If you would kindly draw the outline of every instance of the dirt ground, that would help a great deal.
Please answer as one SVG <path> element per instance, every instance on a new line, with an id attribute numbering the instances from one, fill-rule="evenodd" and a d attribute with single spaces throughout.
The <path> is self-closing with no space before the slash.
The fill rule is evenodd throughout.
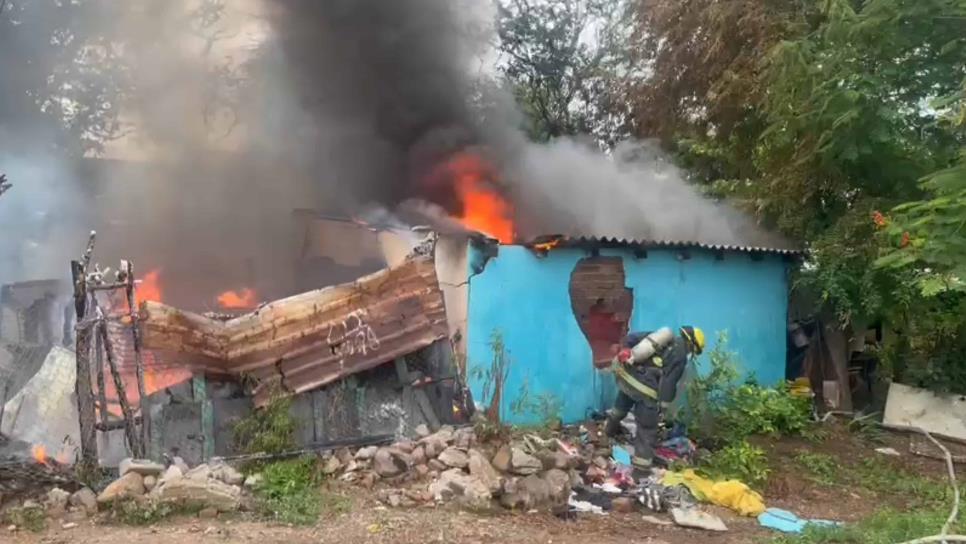
<path id="1" fill-rule="evenodd" d="M 479 513 L 460 511 L 448 506 L 392 510 L 377 503 L 372 495 L 351 489 L 342 489 L 352 504 L 347 513 L 324 515 L 314 527 L 290 527 L 238 518 L 211 520 L 179 518 L 149 527 L 129 527 L 89 521 L 71 529 L 63 529 L 57 524 L 42 534 L 0 532 L 0 541 L 15 544 L 69 544 L 75 542 L 95 544 L 187 544 L 221 542 L 294 543 L 420 543 L 435 542 L 490 543 L 627 544 L 631 543 L 682 544 L 699 541 L 710 544 L 766 542 L 775 534 L 759 527 L 755 519 L 740 517 L 725 509 L 709 506 L 703 508 L 720 516 L 730 529 L 727 533 L 712 533 L 655 524 L 645 520 L 642 512 L 631 514 L 583 515 L 574 520 L 563 520 L 547 514 Z M 887 435 L 884 444 L 870 444 L 840 428 L 832 428 L 831 437 L 819 444 L 800 440 L 758 440 L 759 445 L 768 451 L 773 471 L 764 494 L 767 505 L 791 510 L 804 517 L 815 517 L 849 522 L 859 520 L 887 504 L 901 508 L 906 498 L 880 495 L 867 489 L 851 489 L 847 486 L 816 484 L 804 472 L 794 458 L 801 450 L 832 455 L 846 469 L 871 457 L 912 472 L 940 480 L 945 472 L 942 462 L 908 454 L 910 437 L 903 435 Z M 898 458 L 887 458 L 873 450 L 882 446 L 891 446 L 903 454 Z"/>

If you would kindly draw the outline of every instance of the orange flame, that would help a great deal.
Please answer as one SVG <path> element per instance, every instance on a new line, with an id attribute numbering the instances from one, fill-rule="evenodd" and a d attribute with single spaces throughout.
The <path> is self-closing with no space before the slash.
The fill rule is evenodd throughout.
<path id="1" fill-rule="evenodd" d="M 455 177 L 454 184 L 455 191 L 463 209 L 462 215 L 458 219 L 467 228 L 481 232 L 498 240 L 502 243 L 512 243 L 515 232 L 512 206 L 494 188 L 488 181 L 488 167 L 479 156 L 469 153 L 461 153 L 450 160 L 447 166 L 451 175 Z"/>
<path id="2" fill-rule="evenodd" d="M 226 291 L 220 294 L 217 298 L 219 304 L 222 308 L 229 309 L 242 309 L 254 307 L 258 302 L 258 298 L 256 292 L 249 288 L 244 288 L 239 291 Z"/>
<path id="3" fill-rule="evenodd" d="M 160 269 L 153 269 L 145 274 L 138 283 L 136 290 L 136 301 L 139 306 L 142 301 L 153 301 L 158 302 L 162 301 L 162 291 L 160 283 Z"/>
<path id="4" fill-rule="evenodd" d="M 47 460 L 46 447 L 40 444 L 32 446 L 31 454 L 34 459 L 39 463 L 43 464 L 47 464 Z"/>
<path id="5" fill-rule="evenodd" d="M 557 238 L 547 242 L 539 243 L 534 244 L 533 248 L 538 251 L 543 251 L 545 252 L 555 248 L 561 243 L 561 238 Z"/>

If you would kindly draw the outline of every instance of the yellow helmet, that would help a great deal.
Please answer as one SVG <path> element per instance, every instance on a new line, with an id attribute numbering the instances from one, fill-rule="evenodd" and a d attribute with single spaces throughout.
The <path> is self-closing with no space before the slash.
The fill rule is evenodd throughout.
<path id="1" fill-rule="evenodd" d="M 693 350 L 696 355 L 702 354 L 706 344 L 705 333 L 699 328 L 688 326 L 683 326 L 680 330 L 682 335 L 687 339 L 694 349 Z"/>

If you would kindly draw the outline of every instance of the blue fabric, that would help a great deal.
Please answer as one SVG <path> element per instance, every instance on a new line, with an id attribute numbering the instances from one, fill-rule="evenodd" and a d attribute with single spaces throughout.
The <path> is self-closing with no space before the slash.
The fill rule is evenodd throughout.
<path id="1" fill-rule="evenodd" d="M 631 456 L 629 452 L 621 446 L 616 445 L 612 447 L 612 457 L 616 463 L 627 466 L 631 466 Z"/>
<path id="2" fill-rule="evenodd" d="M 826 520 L 813 520 L 801 519 L 795 514 L 786 510 L 775 508 L 769 508 L 758 516 L 759 524 L 764 527 L 787 533 L 801 533 L 807 525 L 812 524 L 834 526 L 840 523 Z"/>

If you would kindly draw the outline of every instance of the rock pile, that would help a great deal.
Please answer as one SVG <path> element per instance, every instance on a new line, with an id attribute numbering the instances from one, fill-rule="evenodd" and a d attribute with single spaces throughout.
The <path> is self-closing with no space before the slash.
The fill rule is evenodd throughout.
<path id="1" fill-rule="evenodd" d="M 422 425 L 417 431 L 417 440 L 402 440 L 390 446 L 361 448 L 354 453 L 344 449 L 328 455 L 322 460 L 323 472 L 370 489 L 379 482 L 377 495 L 381 501 L 391 506 L 415 506 L 421 504 L 451 502 L 477 509 L 499 505 L 513 509 L 527 510 L 564 508 L 569 498 L 572 484 L 584 481 L 577 469 L 582 463 L 578 457 L 559 448 L 556 441 L 541 441 L 537 444 L 504 445 L 494 451 L 479 443 L 472 428 L 455 429 L 446 425 L 433 434 Z"/>

